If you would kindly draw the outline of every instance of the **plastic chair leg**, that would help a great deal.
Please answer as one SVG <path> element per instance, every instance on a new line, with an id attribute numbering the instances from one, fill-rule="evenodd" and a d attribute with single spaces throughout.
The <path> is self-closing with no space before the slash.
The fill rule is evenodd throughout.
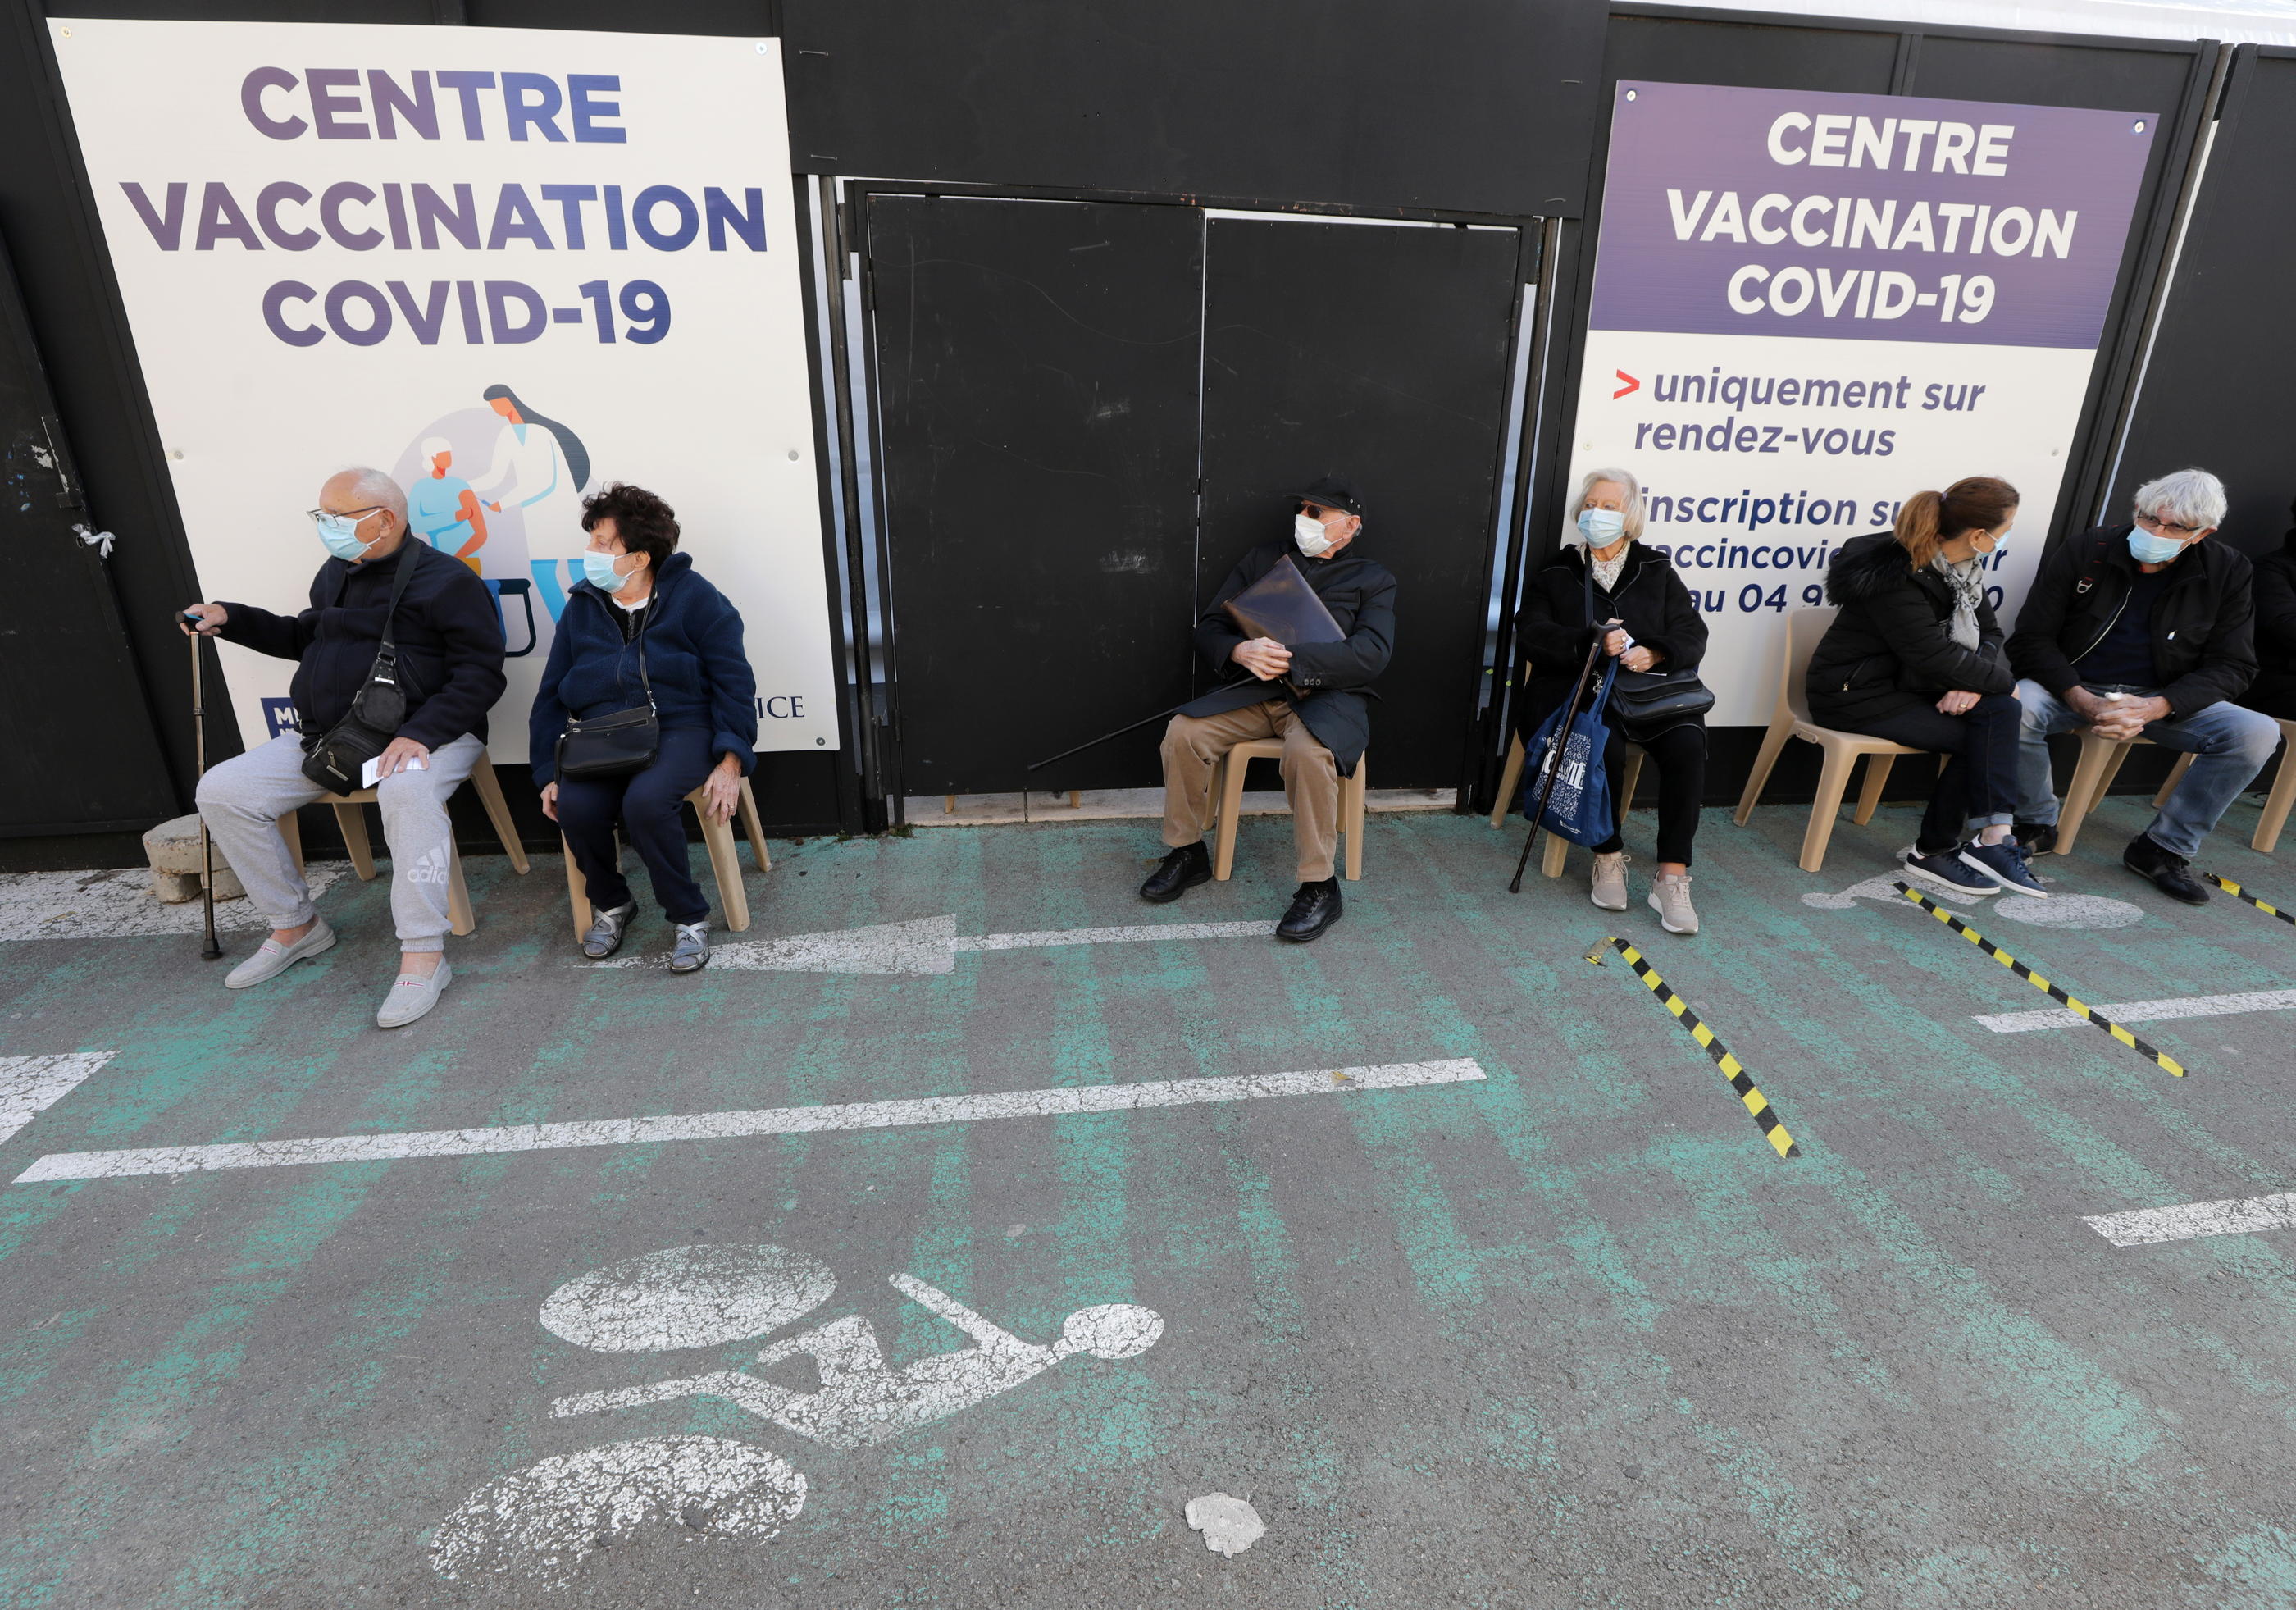
<path id="1" fill-rule="evenodd" d="M 1882 800 L 1884 790 L 1896 757 L 1884 753 L 1870 753 L 1866 757 L 1865 772 L 1857 807 L 1853 817 L 1854 824 L 1862 826 L 1869 823 Z"/>
<path id="2" fill-rule="evenodd" d="M 2164 806 L 2193 763 L 2195 757 L 2191 752 L 2180 755 L 2152 801 L 2153 808 L 2157 810 Z"/>
<path id="3" fill-rule="evenodd" d="M 594 919 L 591 903 L 586 892 L 586 879 L 577 864 L 562 834 L 562 848 L 572 914 L 576 940 L 578 946 L 586 936 Z"/>
<path id="4" fill-rule="evenodd" d="M 277 826 L 289 853 L 291 863 L 299 875 L 306 868 L 299 831 L 299 818 L 294 811 L 291 811 L 278 819 Z"/>
<path id="5" fill-rule="evenodd" d="M 750 778 L 742 778 L 740 793 L 740 811 L 744 829 L 749 838 L 754 864 L 760 872 L 770 872 L 772 864 L 762 829 L 761 820 Z"/>
<path id="6" fill-rule="evenodd" d="M 1343 784 L 1341 800 L 1343 828 L 1346 836 L 1345 855 L 1345 875 L 1348 881 L 1361 881 L 1363 837 L 1366 814 L 1367 759 L 1359 758 L 1355 775 Z"/>
<path id="7" fill-rule="evenodd" d="M 2273 853 L 2296 801 L 2296 722 L 2283 720 L 2279 723 L 2287 740 L 2282 750 L 2275 779 L 2251 842 L 2251 848 L 2262 853 Z"/>
<path id="8" fill-rule="evenodd" d="M 1541 858 L 1541 871 L 1547 878 L 1557 878 L 1562 875 L 1566 867 L 1569 847 L 1569 842 L 1552 833 L 1547 833 Z"/>
<path id="9" fill-rule="evenodd" d="M 1821 872 L 1830 838 L 1846 790 L 1850 769 L 1857 758 L 1855 752 L 1829 746 L 1825 750 L 1822 770 L 1798 863 L 1805 872 Z"/>
<path id="10" fill-rule="evenodd" d="M 482 755 L 469 777 L 503 846 L 516 872 L 523 875 L 530 870 L 530 861 L 521 843 L 493 764 Z"/>
<path id="11" fill-rule="evenodd" d="M 1735 825 L 1745 826 L 1774 767 L 1792 733 L 1791 719 L 1773 721 L 1763 740 L 1734 817 Z"/>
<path id="12" fill-rule="evenodd" d="M 1618 809 L 1621 817 L 1633 808 L 1633 803 L 1638 789 L 1639 780 L 1648 754 L 1638 748 L 1626 756 L 1621 778 L 1622 793 L 1618 802 Z"/>
<path id="13" fill-rule="evenodd" d="M 1218 802 L 1218 832 L 1213 875 L 1217 881 L 1227 881 L 1231 877 L 1236 845 L 1238 819 L 1241 814 L 1241 800 L 1250 762 L 1230 756 L 1223 758 L 1213 779 Z"/>
<path id="14" fill-rule="evenodd" d="M 2061 808 L 2054 853 L 2070 855 L 2076 845 L 2084 819 L 2095 798 L 2102 797 L 2112 752 L 2117 745 L 2084 736 L 2075 770 Z"/>
<path id="15" fill-rule="evenodd" d="M 705 809 L 698 812 L 728 930 L 746 932 L 751 923 L 735 844 L 730 822 L 718 820 Z"/>
<path id="16" fill-rule="evenodd" d="M 1489 826 L 1496 830 L 1503 826 L 1510 809 L 1526 765 L 1527 752 L 1520 734 L 1513 738 L 1501 776 L 1496 800 L 1489 819 Z"/>
<path id="17" fill-rule="evenodd" d="M 357 875 L 363 881 L 373 881 L 377 875 L 363 807 L 357 803 L 334 805 L 333 813 Z"/>
<path id="18" fill-rule="evenodd" d="M 449 838 L 449 909 L 451 931 L 457 936 L 466 937 L 475 931 L 475 915 L 465 879 L 462 858 L 450 834 Z"/>

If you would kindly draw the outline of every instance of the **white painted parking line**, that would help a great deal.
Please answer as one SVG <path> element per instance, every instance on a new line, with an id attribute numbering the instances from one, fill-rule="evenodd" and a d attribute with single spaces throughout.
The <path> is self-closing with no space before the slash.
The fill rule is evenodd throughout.
<path id="1" fill-rule="evenodd" d="M 2167 1021 L 2282 1010 L 2296 1010 L 2296 990 L 2277 990 L 2095 1005 L 2094 1011 L 2122 1023 Z M 2056 1007 L 1981 1015 L 1973 1020 L 1996 1033 L 2013 1033 L 2084 1026 L 2081 1021 Z"/>
<path id="2" fill-rule="evenodd" d="M 58 1101 L 118 1055 L 113 1050 L 42 1056 L 0 1056 L 0 1143 L 9 1139 L 40 1113 Z"/>
<path id="3" fill-rule="evenodd" d="M 856 1129 L 1103 1112 L 1482 1080 L 1486 1073 L 1472 1058 L 1256 1075 L 1058 1088 L 901 1100 L 626 1119 L 52 1154 L 42 1157 L 16 1177 L 15 1183 L 171 1174 L 201 1171 L 470 1155 L 575 1147 Z"/>
<path id="4" fill-rule="evenodd" d="M 179 905 L 162 905 L 152 892 L 150 871 L 138 868 L 0 875 L 0 941 L 134 937 L 195 934 L 202 929 L 201 905 L 196 900 Z M 219 931 L 266 930 L 269 924 L 247 899 L 217 902 L 216 921 Z M 350 871 L 348 863 L 320 863 L 307 869 L 309 890 L 316 898 Z"/>
<path id="5" fill-rule="evenodd" d="M 943 974 L 954 972 L 957 954 L 1037 948 L 1274 936 L 1274 921 L 1144 924 L 969 935 L 957 934 L 954 915 L 897 923 L 756 941 L 726 942 L 713 947 L 710 967 L 722 970 L 821 972 L 874 974 Z M 666 965 L 668 952 L 587 964 L 596 967 L 645 968 Z"/>
<path id="6" fill-rule="evenodd" d="M 2296 1228 L 2296 1193 L 2280 1193 L 2255 1197 L 2203 1202 L 2084 1217 L 2084 1222 L 2117 1246 L 2132 1246 L 2215 1235 Z"/>

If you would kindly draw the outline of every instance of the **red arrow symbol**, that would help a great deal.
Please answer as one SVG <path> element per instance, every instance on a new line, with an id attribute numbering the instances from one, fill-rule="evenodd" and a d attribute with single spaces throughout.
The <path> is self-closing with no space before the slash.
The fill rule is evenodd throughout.
<path id="1" fill-rule="evenodd" d="M 1615 400 L 1640 389 L 1641 383 L 1639 380 L 1628 374 L 1622 370 L 1614 370 L 1615 378 L 1625 382 L 1623 386 L 1613 391 L 1612 396 Z"/>

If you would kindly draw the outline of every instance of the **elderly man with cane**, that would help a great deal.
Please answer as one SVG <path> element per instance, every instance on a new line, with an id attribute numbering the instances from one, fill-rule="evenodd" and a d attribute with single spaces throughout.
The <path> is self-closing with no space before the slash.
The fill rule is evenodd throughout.
<path id="1" fill-rule="evenodd" d="M 483 758 L 487 712 L 504 689 L 504 643 L 491 596 L 467 564 L 409 536 L 405 492 L 381 471 L 351 468 L 329 478 L 310 516 L 329 554 L 309 588 L 309 607 L 290 616 L 241 603 L 195 604 L 183 612 L 185 628 L 299 663 L 291 688 L 301 727 L 221 764 L 201 778 L 196 800 L 206 827 L 273 931 L 257 953 L 226 975 L 227 988 L 248 989 L 334 945 L 337 936 L 316 910 L 277 824 L 282 817 L 329 793 L 357 789 L 371 765 L 392 866 L 392 908 L 401 950 L 398 977 L 376 1016 L 380 1028 L 401 1027 L 428 1014 L 453 976 L 444 958 L 451 849 L 447 799 Z"/>

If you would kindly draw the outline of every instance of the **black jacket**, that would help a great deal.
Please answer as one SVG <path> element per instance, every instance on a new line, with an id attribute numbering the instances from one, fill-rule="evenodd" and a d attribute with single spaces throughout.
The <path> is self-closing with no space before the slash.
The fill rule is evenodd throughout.
<path id="1" fill-rule="evenodd" d="M 1341 774 L 1351 776 L 1368 743 L 1368 701 L 1362 690 L 1385 670 L 1393 652 L 1396 579 L 1383 565 L 1360 555 L 1360 534 L 1341 553 L 1315 560 L 1302 557 L 1289 537 L 1259 545 L 1247 553 L 1200 616 L 1194 633 L 1195 647 L 1225 684 L 1186 706 L 1182 713 L 1193 716 L 1219 714 L 1273 698 L 1289 698 L 1311 734 L 1332 752 Z M 1289 553 L 1347 637 L 1343 642 L 1289 645 L 1292 657 L 1288 680 L 1305 691 L 1305 697 L 1292 694 L 1282 680 L 1263 683 L 1231 659 L 1234 649 L 1245 639 L 1223 610 L 1225 604 L 1259 579 Z"/>
<path id="2" fill-rule="evenodd" d="M 2155 686 L 2179 719 L 2213 703 L 2240 699 L 2259 669 L 2254 645 L 2252 568 L 2246 556 L 2223 541 L 2205 540 L 2189 545 L 2171 566 L 2169 584 L 2153 610 L 2152 628 Z M 2061 544 L 2043 563 L 2021 608 L 2007 650 L 2015 672 L 2059 697 L 2080 681 L 2073 663 L 2104 637 L 2127 600 L 2138 571 L 2126 544 L 2131 525 L 2095 529 Z"/>
<path id="3" fill-rule="evenodd" d="M 1822 725 L 1850 730 L 1922 704 L 1933 704 L 1943 693 L 2009 694 L 2014 686 L 1997 616 L 1987 602 L 1978 605 L 1979 647 L 1964 649 L 1950 635 L 1955 594 L 1949 580 L 1932 570 L 1913 571 L 1906 549 L 1886 530 L 1853 538 L 1840 550 L 1827 571 L 1827 597 L 1840 611 L 1813 653 L 1805 685 L 1812 716 Z"/>
<path id="4" fill-rule="evenodd" d="M 310 607 L 291 617 L 243 603 L 225 603 L 227 619 L 218 636 L 257 652 L 300 661 L 291 687 L 300 729 L 308 735 L 322 735 L 346 716 L 378 653 L 388 602 L 401 564 L 416 565 L 398 608 L 394 631 L 409 712 L 398 734 L 436 749 L 468 733 L 486 738 L 488 712 L 504 691 L 504 640 L 493 596 L 466 564 L 410 533 L 394 554 L 357 565 L 331 557 L 322 565 L 309 589 Z"/>
<path id="5" fill-rule="evenodd" d="M 2284 719 L 2296 719 L 2296 530 L 2290 530 L 2280 550 L 2253 561 L 2254 645 L 2259 671 L 2241 701 L 2245 706 Z"/>
<path id="6" fill-rule="evenodd" d="M 1587 556 L 1582 545 L 1567 546 L 1529 580 L 1516 620 L 1518 653 L 1530 663 L 1530 677 L 1516 706 L 1516 728 L 1528 737 L 1570 692 L 1597 628 L 1588 624 L 1587 601 Z M 1594 587 L 1595 620 L 1620 619 L 1631 637 L 1660 656 L 1658 670 L 1695 670 L 1708 643 L 1708 627 L 1667 556 L 1638 540 L 1629 546 L 1615 590 Z"/>

